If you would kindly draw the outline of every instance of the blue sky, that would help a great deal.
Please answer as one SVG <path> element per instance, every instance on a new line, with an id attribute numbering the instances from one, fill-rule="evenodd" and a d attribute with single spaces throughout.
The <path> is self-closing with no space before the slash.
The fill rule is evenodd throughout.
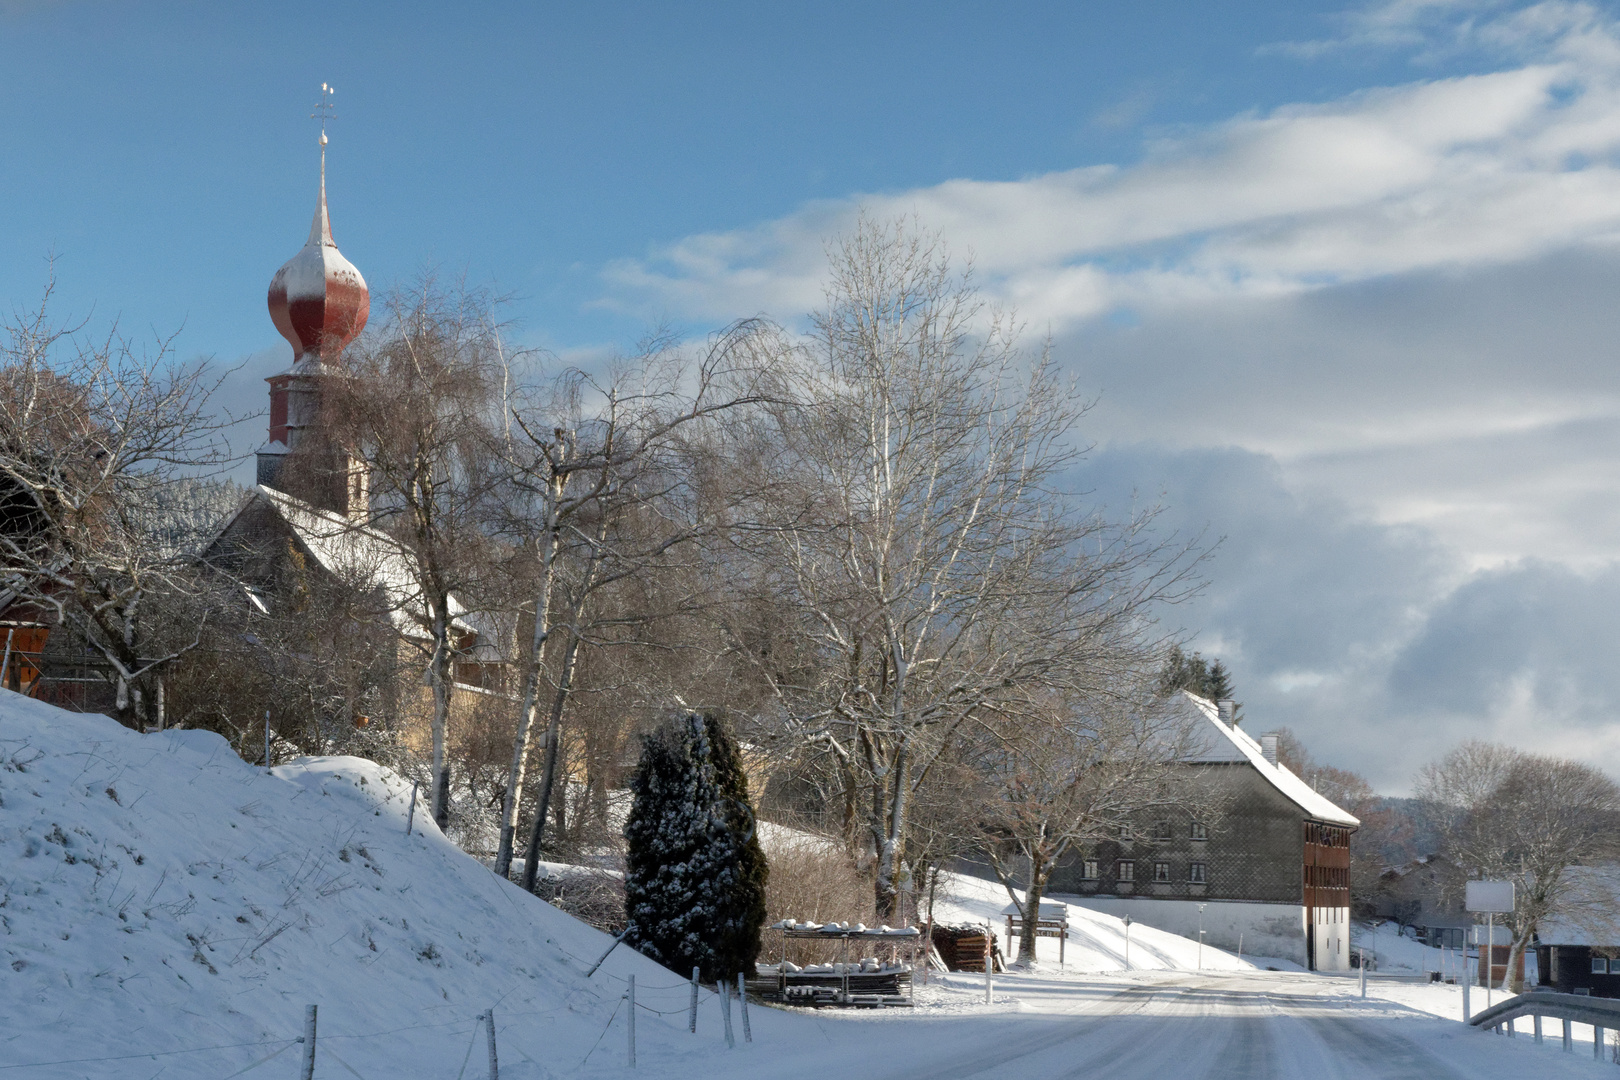
<path id="1" fill-rule="evenodd" d="M 181 351 L 246 364 L 229 393 L 251 409 L 286 352 L 264 312 L 267 281 L 305 238 L 318 168 L 311 108 L 322 80 L 338 88 L 328 172 L 335 238 L 376 290 L 435 266 L 510 293 L 519 336 L 575 359 L 626 346 L 663 319 L 693 334 L 761 311 L 791 322 L 817 303 L 824 245 L 864 208 L 879 216 L 913 215 L 976 264 L 980 281 L 1100 397 L 1085 432 L 1098 445 L 1079 483 L 1110 509 L 1162 500 L 1165 527 L 1223 537 L 1204 598 L 1170 616 L 1233 666 L 1253 725 L 1294 727 L 1320 756 L 1400 792 L 1419 763 L 1470 736 L 1578 755 L 1620 774 L 1620 687 L 1609 660 L 1620 623 L 1620 384 L 1614 360 L 1620 325 L 1620 27 L 1611 3 L 1381 0 L 1359 3 L 461 5 L 0 3 L 0 99 L 7 136 L 0 160 L 0 301 L 31 304 L 54 251 L 63 308 L 144 333 L 183 328 Z"/>
<path id="2" fill-rule="evenodd" d="M 316 166 L 310 107 L 323 80 L 339 89 L 330 176 L 336 237 L 374 284 L 405 279 L 428 263 L 461 270 L 513 293 L 527 332 L 565 348 L 635 336 L 645 312 L 622 319 L 603 306 L 602 267 L 698 235 L 787 216 L 813 200 L 912 190 L 959 178 L 1008 181 L 1083 166 L 1138 161 L 1150 141 L 1292 102 L 1330 100 L 1363 86 L 1415 76 L 1407 58 L 1373 49 L 1307 64 L 1265 46 L 1330 34 L 1340 22 L 1332 5 L 1072 4 L 737 4 L 465 5 L 23 3 L 0 4 L 5 64 L 0 66 L 9 149 L 0 171 L 8 213 L 0 278 L 8 297 L 37 287 L 43 253 L 58 253 L 65 296 L 162 326 L 187 325 L 191 347 L 225 357 L 275 344 L 259 311 L 263 280 L 302 241 Z"/>

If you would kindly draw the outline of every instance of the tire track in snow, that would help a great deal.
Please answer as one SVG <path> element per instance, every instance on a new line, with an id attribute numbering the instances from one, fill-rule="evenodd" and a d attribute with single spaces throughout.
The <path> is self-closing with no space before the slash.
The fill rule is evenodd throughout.
<path id="1" fill-rule="evenodd" d="M 1265 992 L 1223 990 L 1213 999 L 1229 1009 L 1215 1015 L 1226 1021 L 1231 1030 L 1205 1075 L 1206 1080 L 1257 1080 L 1280 1075 L 1275 1035 L 1276 1009 Z"/>
<path id="2" fill-rule="evenodd" d="M 1326 1076 L 1346 1080 L 1467 1080 L 1466 1076 L 1428 1049 L 1409 1038 L 1387 1030 L 1389 1021 L 1342 1010 L 1318 996 L 1278 994 L 1273 996 L 1288 1007 L 1287 1015 L 1321 1051 L 1315 1057 Z M 1430 1020 L 1429 1016 L 1413 1013 L 1413 1019 Z"/>
<path id="3" fill-rule="evenodd" d="M 1046 1025 L 1052 1029 L 1020 1037 L 1015 1050 L 999 1044 L 954 1057 L 947 1064 L 928 1064 L 889 1074 L 889 1080 L 963 1080 L 992 1073 L 1014 1062 L 1026 1063 L 1029 1058 L 1085 1037 L 1099 1030 L 1109 1033 L 1108 1022 L 1140 1013 L 1149 1007 L 1158 995 L 1170 992 L 1180 995 L 1185 993 L 1185 987 L 1149 985 L 1128 987 L 1101 1000 L 1105 1009 L 1062 1014 L 1062 1019 L 1055 1017 Z M 1139 1037 L 1138 1029 L 1126 1024 L 1102 1048 L 1090 1054 L 1079 1064 L 1085 1075 L 1094 1076 L 1091 1066 L 1112 1054 L 1117 1054 L 1120 1044 L 1136 1041 Z M 1028 1064 L 1020 1064 L 1020 1075 L 1054 1075 L 1030 1072 Z M 1060 1063 L 1066 1069 L 1074 1069 L 1076 1064 L 1072 1059 Z M 1078 1071 L 1062 1075 L 1082 1075 Z"/>

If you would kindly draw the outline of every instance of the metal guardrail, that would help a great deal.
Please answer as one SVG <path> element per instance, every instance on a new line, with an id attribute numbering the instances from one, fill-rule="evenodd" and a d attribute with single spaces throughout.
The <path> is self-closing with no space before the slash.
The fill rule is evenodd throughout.
<path id="1" fill-rule="evenodd" d="M 1547 992 L 1531 992 L 1517 995 L 1482 1011 L 1468 1020 L 1469 1025 L 1483 1029 L 1497 1029 L 1522 1016 L 1531 1016 L 1534 1020 L 1534 1037 L 1537 1042 L 1542 1042 L 1542 1018 L 1560 1019 L 1563 1023 L 1562 1040 L 1565 1052 L 1573 1051 L 1571 1023 L 1576 1022 L 1588 1024 L 1594 1027 L 1593 1054 L 1595 1060 L 1603 1060 L 1605 1045 L 1605 1031 L 1609 1029 L 1620 1030 L 1620 1000 Z"/>

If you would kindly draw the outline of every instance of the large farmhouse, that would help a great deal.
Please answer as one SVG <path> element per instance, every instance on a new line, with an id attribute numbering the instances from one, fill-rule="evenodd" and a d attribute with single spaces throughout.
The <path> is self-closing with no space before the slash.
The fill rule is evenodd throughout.
<path id="1" fill-rule="evenodd" d="M 1349 966 L 1349 837 L 1360 823 L 1277 761 L 1275 735 L 1254 739 L 1237 724 L 1229 702 L 1219 705 L 1183 691 L 1178 704 L 1205 733 L 1204 746 L 1193 767 L 1204 770 L 1226 799 L 1222 820 L 1204 822 L 1168 810 L 1063 862 L 1054 872 L 1049 891 L 1053 897 L 1186 936 L 1247 955 L 1285 959 L 1314 970 L 1346 970 Z"/>

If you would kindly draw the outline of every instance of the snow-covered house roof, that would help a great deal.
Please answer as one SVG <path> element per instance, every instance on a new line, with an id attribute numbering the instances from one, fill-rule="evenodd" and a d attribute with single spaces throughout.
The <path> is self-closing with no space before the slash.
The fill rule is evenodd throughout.
<path id="1" fill-rule="evenodd" d="M 1620 865 L 1605 864 L 1591 867 L 1581 866 L 1568 868 L 1561 913 L 1541 919 L 1537 927 L 1537 938 L 1544 945 L 1602 947 L 1620 947 Z"/>
<path id="2" fill-rule="evenodd" d="M 321 509 L 269 486 L 259 485 L 219 530 L 216 539 L 227 535 L 238 518 L 256 501 L 262 500 L 283 520 L 322 569 L 343 580 L 369 583 L 383 590 L 393 625 L 402 633 L 420 637 L 425 631 L 425 614 L 417 578 L 407 554 L 385 533 L 333 512 Z M 449 608 L 455 625 L 465 631 L 477 630 L 468 621 L 465 606 L 452 595 Z"/>
<path id="3" fill-rule="evenodd" d="M 1228 725 L 1222 721 L 1215 703 L 1186 691 L 1181 691 L 1183 702 L 1207 721 L 1208 729 L 1204 748 L 1193 759 L 1200 762 L 1241 764 L 1247 762 L 1272 786 L 1314 820 L 1357 828 L 1359 820 L 1310 787 L 1307 783 L 1284 766 L 1268 761 L 1260 744 L 1236 724 Z"/>

